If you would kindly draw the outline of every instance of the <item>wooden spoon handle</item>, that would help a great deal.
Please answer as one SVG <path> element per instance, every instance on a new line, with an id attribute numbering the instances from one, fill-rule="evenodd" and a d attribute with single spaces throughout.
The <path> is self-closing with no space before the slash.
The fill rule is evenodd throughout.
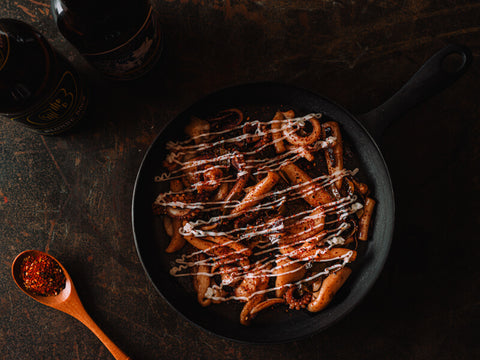
<path id="1" fill-rule="evenodd" d="M 124 353 L 119 347 L 115 345 L 111 339 L 105 334 L 88 314 L 85 312 L 76 316 L 75 317 L 91 330 L 117 360 L 127 360 L 132 359 Z"/>

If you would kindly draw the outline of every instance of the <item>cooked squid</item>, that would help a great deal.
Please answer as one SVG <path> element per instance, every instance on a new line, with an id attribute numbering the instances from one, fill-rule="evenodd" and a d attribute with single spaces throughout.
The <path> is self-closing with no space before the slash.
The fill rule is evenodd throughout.
<path id="1" fill-rule="evenodd" d="M 258 112 L 246 113 L 240 108 L 225 109 L 210 117 L 194 116 L 185 130 L 187 138 L 167 143 L 168 156 L 162 161 L 167 168 L 156 180 L 170 184 L 170 190 L 158 195 L 153 204 L 154 213 L 164 216 L 164 227 L 171 240 L 165 251 L 178 254 L 171 269 L 171 276 L 192 278 L 198 301 L 202 306 L 215 306 L 218 302 L 237 301 L 244 304 L 239 316 L 241 324 L 248 325 L 260 314 L 273 306 L 315 312 L 325 309 L 347 280 L 359 252 L 357 248 L 368 236 L 372 221 L 375 202 L 366 184 L 355 178 L 359 170 L 345 168 L 345 153 L 340 124 L 316 112 L 300 116 L 291 109 L 278 109 L 258 119 Z"/>

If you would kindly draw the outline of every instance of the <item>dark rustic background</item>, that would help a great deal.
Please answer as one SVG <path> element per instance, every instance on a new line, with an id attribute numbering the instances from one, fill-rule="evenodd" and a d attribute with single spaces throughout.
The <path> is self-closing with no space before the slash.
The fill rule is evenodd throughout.
<path id="1" fill-rule="evenodd" d="M 40 249 L 57 256 L 72 274 L 86 309 L 102 328 L 132 359 L 291 359 L 480 359 L 478 336 L 480 307 L 478 256 L 479 252 L 480 132 L 480 2 L 473 0 L 356 0 L 263 0 L 174 0 L 154 1 L 166 34 L 165 56 L 148 78 L 124 85 L 107 82 L 88 66 L 56 29 L 47 0 L 1 0 L 1 16 L 21 19 L 35 26 L 89 78 L 94 95 L 94 108 L 82 132 L 62 137 L 41 137 L 1 117 L 0 138 L 0 359 L 113 359 L 106 349 L 83 325 L 67 315 L 36 303 L 19 291 L 11 280 L 10 265 L 16 254 L 27 249 Z M 267 346 L 239 344 L 208 334 L 187 322 L 166 304 L 147 280 L 135 251 L 130 218 L 130 204 L 135 176 L 146 149 L 165 123 L 197 99 L 219 88 L 245 82 L 271 80 L 284 82 L 320 92 L 358 115 L 379 105 L 400 87 L 436 51 L 449 42 L 463 43 L 473 49 L 474 63 L 462 79 L 442 93 L 422 103 L 387 130 L 382 146 L 391 173 L 397 201 L 396 227 L 392 251 L 383 274 L 371 292 L 349 316 L 327 331 L 294 343 Z"/>

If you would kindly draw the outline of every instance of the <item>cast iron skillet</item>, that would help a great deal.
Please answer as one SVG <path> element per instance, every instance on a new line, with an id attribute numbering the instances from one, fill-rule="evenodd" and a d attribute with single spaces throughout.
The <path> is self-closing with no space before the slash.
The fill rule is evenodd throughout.
<path id="1" fill-rule="evenodd" d="M 132 206 L 132 218 L 136 249 L 147 275 L 157 290 L 171 306 L 187 319 L 204 329 L 220 336 L 239 341 L 254 343 L 274 343 L 294 340 L 327 328 L 349 313 L 361 300 L 373 285 L 381 272 L 389 252 L 394 226 L 394 198 L 388 169 L 374 139 L 378 139 L 389 122 L 398 117 L 418 102 L 450 85 L 465 72 L 472 59 L 470 50 L 460 45 L 449 45 L 436 54 L 387 102 L 361 117 L 362 123 L 342 107 L 315 93 L 289 85 L 273 83 L 257 83 L 231 87 L 214 93 L 197 102 L 170 122 L 152 143 L 142 162 L 135 184 Z M 214 115 L 219 109 L 266 104 L 278 104 L 289 105 L 305 113 L 323 113 L 325 119 L 332 119 L 340 123 L 342 130 L 359 157 L 361 173 L 366 177 L 377 204 L 371 237 L 364 253 L 356 262 L 352 275 L 327 309 L 322 312 L 313 314 L 306 311 L 285 311 L 285 307 L 267 310 L 259 314 L 248 328 L 239 323 L 239 314 L 243 304 L 220 304 L 203 308 L 197 303 L 196 298 L 178 279 L 168 275 L 173 257 L 163 252 L 168 243 L 160 219 L 152 214 L 151 204 L 161 191 L 161 185 L 154 182 L 154 178 L 161 173 L 161 163 L 165 156 L 165 145 L 167 141 L 181 138 L 184 127 L 192 115 L 208 113 Z"/>

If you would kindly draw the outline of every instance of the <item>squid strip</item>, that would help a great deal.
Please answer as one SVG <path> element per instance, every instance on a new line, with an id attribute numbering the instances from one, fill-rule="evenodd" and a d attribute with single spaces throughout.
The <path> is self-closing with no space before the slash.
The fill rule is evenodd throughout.
<path id="1" fill-rule="evenodd" d="M 365 202 L 363 215 L 360 219 L 359 224 L 359 234 L 358 238 L 363 241 L 367 240 L 371 220 L 373 213 L 374 208 L 376 203 L 374 199 L 367 197 Z"/>
<path id="2" fill-rule="evenodd" d="M 254 296 L 250 299 L 247 302 L 244 306 L 240 314 L 240 323 L 243 325 L 249 325 L 251 321 L 254 317 L 254 314 L 252 317 L 252 312 L 255 307 L 262 302 L 265 297 L 265 294 L 259 294 Z"/>
<path id="3" fill-rule="evenodd" d="M 252 253 L 251 249 L 236 241 L 224 236 L 208 236 L 204 238 L 207 240 L 223 246 L 227 246 L 234 250 L 238 253 L 240 253 L 244 256 L 250 256 Z"/>
<path id="4" fill-rule="evenodd" d="M 251 319 L 257 314 L 261 311 L 276 304 L 284 303 L 286 301 L 282 298 L 270 298 L 258 304 L 250 311 L 250 315 Z"/>
<path id="5" fill-rule="evenodd" d="M 197 270 L 194 276 L 194 287 L 197 293 L 197 299 L 200 304 L 205 307 L 211 304 L 211 299 L 206 298 L 206 292 L 210 285 L 211 281 L 211 277 L 205 274 L 210 272 L 210 266 L 203 264 L 203 261 L 206 260 L 206 256 L 203 254 L 198 254 L 197 257 L 199 261 L 200 265 L 197 265 Z"/>
<path id="6" fill-rule="evenodd" d="M 351 274 L 352 270 L 348 267 L 344 267 L 336 272 L 328 275 L 323 281 L 320 290 L 314 294 L 313 300 L 309 304 L 307 309 L 311 312 L 317 312 L 323 310 L 332 300 L 334 296 L 337 292 L 343 285 Z"/>
<path id="7" fill-rule="evenodd" d="M 293 185 L 297 185 L 307 183 L 302 192 L 302 195 L 307 202 L 312 206 L 315 207 L 335 201 L 333 197 L 325 188 L 320 186 L 317 184 L 312 182 L 312 178 L 308 174 L 293 163 L 289 163 L 281 168 L 282 171 Z"/>
<path id="8" fill-rule="evenodd" d="M 231 214 L 239 214 L 244 212 L 257 204 L 261 201 L 261 196 L 269 192 L 276 184 L 279 181 L 280 177 L 277 173 L 273 172 L 268 172 L 267 176 L 253 187 L 247 194 L 241 202 L 232 210 Z"/>
<path id="9" fill-rule="evenodd" d="M 201 239 L 194 236 L 188 235 L 183 235 L 184 239 L 197 249 L 205 251 L 211 250 L 213 246 L 214 247 L 218 245 L 217 244 L 207 241 Z"/>
<path id="10" fill-rule="evenodd" d="M 277 265 L 275 269 L 276 280 L 275 284 L 276 292 L 276 296 L 281 298 L 287 289 L 286 286 L 297 281 L 301 279 L 305 276 L 306 270 L 304 265 L 300 263 L 292 261 L 287 258 L 282 258 L 277 261 Z"/>
<path id="11" fill-rule="evenodd" d="M 224 208 L 230 202 L 237 199 L 247 183 L 251 173 L 251 168 L 247 167 L 245 160 L 242 154 L 236 154 L 232 161 L 232 165 L 238 170 L 237 176 L 237 180 L 232 188 L 224 200 Z"/>
<path id="12" fill-rule="evenodd" d="M 180 219 L 174 218 L 172 221 L 172 226 L 173 234 L 172 234 L 170 242 L 168 246 L 165 250 L 168 253 L 172 253 L 182 249 L 186 242 L 184 237 L 180 234 L 179 229 L 180 229 L 182 225 L 182 221 Z"/>
<path id="13" fill-rule="evenodd" d="M 322 127 L 324 134 L 325 139 L 332 136 L 336 138 L 336 142 L 333 148 L 328 148 L 324 150 L 328 169 L 330 174 L 331 175 L 338 171 L 342 170 L 344 168 L 343 161 L 343 146 L 342 137 L 338 123 L 333 121 L 330 121 L 323 124 L 322 123 Z M 337 189 L 341 189 L 342 185 L 342 177 L 336 181 L 336 185 Z"/>
<path id="14" fill-rule="evenodd" d="M 281 126 L 281 122 L 279 121 L 274 121 L 271 126 L 272 130 L 272 137 L 273 139 L 276 152 L 278 154 L 282 153 L 286 151 L 286 148 L 284 143 L 282 139 L 282 133 L 280 132 Z M 279 111 L 278 110 L 273 118 L 273 120 L 284 120 L 285 118 L 282 112 Z"/>
<path id="15" fill-rule="evenodd" d="M 204 142 L 207 140 L 202 138 L 204 134 L 208 134 L 210 130 L 210 124 L 206 121 L 194 116 L 191 119 L 190 123 L 186 126 L 185 131 L 185 133 L 194 139 L 195 144 L 199 144 Z"/>
<path id="16" fill-rule="evenodd" d="M 172 222 L 172 218 L 171 218 L 168 216 L 164 216 L 163 221 L 165 232 L 166 232 L 168 236 L 172 237 L 174 233 Z"/>
<path id="17" fill-rule="evenodd" d="M 330 248 L 332 249 L 324 248 L 317 248 L 304 251 L 297 250 L 289 253 L 289 257 L 297 259 L 309 260 L 318 262 L 327 261 L 338 259 L 345 257 L 349 257 L 349 262 L 352 262 L 356 259 L 357 251 L 346 248 Z"/>

